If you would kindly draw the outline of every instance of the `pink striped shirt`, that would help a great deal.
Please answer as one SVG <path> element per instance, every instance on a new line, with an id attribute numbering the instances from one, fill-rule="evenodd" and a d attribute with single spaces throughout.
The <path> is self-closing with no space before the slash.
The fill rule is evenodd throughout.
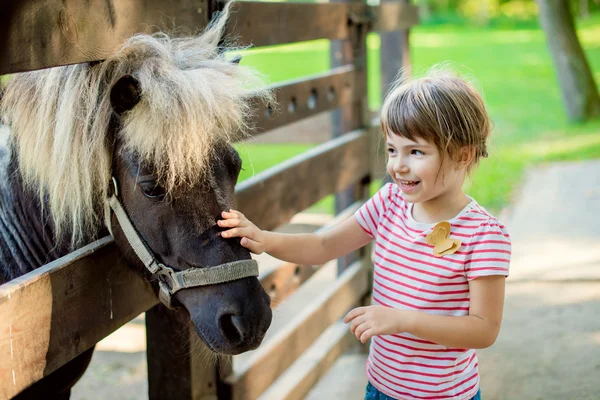
<path id="1" fill-rule="evenodd" d="M 496 275 L 508 276 L 511 250 L 510 238 L 504 226 L 473 200 L 456 216 L 450 220 L 451 228 L 450 237 L 461 240 L 461 247 L 453 254 L 437 257 L 432 254 L 433 247 L 425 242 L 425 238 L 435 224 L 419 223 L 412 218 L 412 204 L 405 201 L 397 184 L 387 184 L 355 213 L 355 217 L 364 230 L 375 239 L 373 303 L 390 307 L 417 310 L 437 315 L 464 316 L 469 314 L 469 281 L 483 276 Z M 479 387 L 478 361 L 475 351 L 471 349 L 450 348 L 427 341 L 406 333 L 377 336 L 372 338 L 367 368 L 369 381 L 381 392 L 398 399 L 462 400 L 473 398 Z"/>

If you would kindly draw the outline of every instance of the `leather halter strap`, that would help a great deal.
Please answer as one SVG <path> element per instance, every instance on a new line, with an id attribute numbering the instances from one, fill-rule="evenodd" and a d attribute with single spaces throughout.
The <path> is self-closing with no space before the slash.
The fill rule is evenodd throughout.
<path id="1" fill-rule="evenodd" d="M 259 275 L 258 264 L 254 259 L 240 260 L 209 267 L 194 268 L 178 271 L 159 262 L 135 229 L 118 197 L 118 187 L 116 179 L 112 176 L 112 190 L 109 190 L 106 207 L 110 208 L 105 211 L 106 225 L 112 236 L 110 209 L 114 213 L 124 234 L 133 250 L 149 272 L 153 275 L 158 275 L 159 281 L 159 299 L 168 308 L 173 309 L 172 296 L 181 289 L 217 284 Z"/>

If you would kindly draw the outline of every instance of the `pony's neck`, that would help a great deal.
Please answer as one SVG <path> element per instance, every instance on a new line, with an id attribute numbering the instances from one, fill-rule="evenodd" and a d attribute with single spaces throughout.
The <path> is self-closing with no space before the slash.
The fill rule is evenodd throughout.
<path id="1" fill-rule="evenodd" d="M 54 227 L 47 215 L 47 211 L 43 213 L 40 200 L 35 193 L 25 189 L 18 168 L 18 164 L 7 147 L 0 146 L 0 264 L 0 284 L 31 271 L 68 253 L 69 249 L 68 242 L 59 246 L 54 237 Z"/>

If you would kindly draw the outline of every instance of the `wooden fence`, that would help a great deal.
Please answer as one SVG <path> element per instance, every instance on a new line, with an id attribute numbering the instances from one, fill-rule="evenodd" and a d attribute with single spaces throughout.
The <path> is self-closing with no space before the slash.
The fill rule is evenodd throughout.
<path id="1" fill-rule="evenodd" d="M 195 346 L 202 346 L 193 332 L 177 351 L 163 343 L 181 342 L 182 327 L 158 303 L 149 285 L 127 267 L 109 236 L 0 287 L 0 399 L 9 398 L 30 384 L 51 373 L 141 313 L 146 312 L 149 395 L 151 399 L 212 399 L 255 399 L 262 395 L 266 398 L 289 399 L 302 398 L 321 375 L 347 347 L 351 338 L 347 328 L 338 321 L 350 307 L 360 304 L 370 291 L 370 263 L 365 251 L 338 260 L 339 279 L 319 299 L 319 304 L 307 307 L 296 321 L 259 349 L 252 362 L 241 371 L 233 371 L 227 357 L 217 366 L 203 364 L 195 358 L 180 355 L 192 353 Z M 346 1 L 322 4 L 241 2 L 235 5 L 227 30 L 253 46 L 265 46 L 317 39 L 331 39 L 331 68 L 328 73 L 275 85 L 280 110 L 262 109 L 256 120 L 257 132 L 264 132 L 325 112 L 331 112 L 332 124 L 331 140 L 237 185 L 237 206 L 261 228 L 272 229 L 288 222 L 290 218 L 330 194 L 336 194 L 337 220 L 353 213 L 368 196 L 368 185 L 375 175 L 377 125 L 372 127 L 367 107 L 366 34 L 370 31 L 380 31 L 382 88 L 384 94 L 399 67 L 408 65 L 408 30 L 417 20 L 416 9 L 405 0 L 397 0 L 370 7 L 364 2 Z M 0 18 L 0 75 L 75 63 L 102 60 L 133 33 L 147 31 L 151 27 L 176 25 L 197 28 L 205 27 L 215 6 L 207 0 L 148 0 L 108 1 L 20 0 L 3 3 Z M 277 304 L 290 295 L 319 268 L 284 263 L 260 279 Z M 317 352 L 311 365 L 296 367 L 294 378 L 273 384 L 326 329 L 330 344 Z"/>

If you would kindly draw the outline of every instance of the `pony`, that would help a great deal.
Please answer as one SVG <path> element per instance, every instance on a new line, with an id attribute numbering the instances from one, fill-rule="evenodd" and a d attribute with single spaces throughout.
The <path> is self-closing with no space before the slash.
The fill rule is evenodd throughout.
<path id="1" fill-rule="evenodd" d="M 12 77 L 1 91 L 0 116 L 10 132 L 6 144 L 0 150 L 0 284 L 31 271 L 111 232 L 120 253 L 129 265 L 150 281 L 164 304 L 194 325 L 197 334 L 211 351 L 218 354 L 238 354 L 258 347 L 271 323 L 270 299 L 257 278 L 258 273 L 249 253 L 237 240 L 223 239 L 216 223 L 222 211 L 234 206 L 234 189 L 241 167 L 241 160 L 231 143 L 250 129 L 249 121 L 256 99 L 272 101 L 272 94 L 262 86 L 260 74 L 228 57 L 229 44 L 223 44 L 222 37 L 229 10 L 229 6 L 199 35 L 175 37 L 165 33 L 137 34 L 126 40 L 120 49 L 103 61 L 66 66 L 19 74 Z M 22 392 L 17 398 L 69 398 L 71 388 L 86 368 L 93 352 L 92 348 Z"/>

